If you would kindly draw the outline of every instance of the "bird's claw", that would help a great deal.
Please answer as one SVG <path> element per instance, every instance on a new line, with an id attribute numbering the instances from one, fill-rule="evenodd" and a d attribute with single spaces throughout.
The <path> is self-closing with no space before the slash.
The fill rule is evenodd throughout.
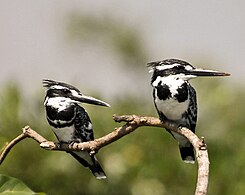
<path id="1" fill-rule="evenodd" d="M 207 150 L 207 143 L 206 145 L 204 137 L 201 137 L 200 139 L 201 141 L 200 150 Z"/>

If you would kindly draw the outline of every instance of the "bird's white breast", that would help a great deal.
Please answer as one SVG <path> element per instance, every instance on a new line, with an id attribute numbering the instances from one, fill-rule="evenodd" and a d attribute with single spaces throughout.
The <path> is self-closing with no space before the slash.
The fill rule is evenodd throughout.
<path id="1" fill-rule="evenodd" d="M 156 87 L 160 84 L 158 83 L 164 84 L 168 86 L 170 91 L 172 95 L 173 96 L 178 93 L 177 90 L 185 81 L 181 79 L 179 79 L 178 75 L 171 75 L 167 77 L 164 77 L 158 76 L 154 82 L 152 84 L 153 87 Z"/>
<path id="2" fill-rule="evenodd" d="M 177 90 L 185 81 L 181 79 L 176 79 L 179 78 L 175 75 L 172 75 L 168 77 L 157 77 L 157 79 L 152 83 L 153 87 L 157 87 L 159 84 L 159 83 L 167 85 L 169 88 L 171 95 L 172 96 L 165 100 L 160 100 L 157 95 L 157 90 L 155 90 L 155 98 L 156 96 L 155 102 L 158 110 L 162 112 L 168 119 L 173 120 L 179 120 L 182 118 L 182 114 L 188 109 L 189 103 L 190 102 L 189 97 L 186 101 L 182 102 L 179 102 L 175 97 L 175 96 L 178 92 Z"/>
<path id="3" fill-rule="evenodd" d="M 189 99 L 188 99 L 184 102 L 179 103 L 177 100 L 172 98 L 164 100 L 164 101 L 158 99 L 158 97 L 156 97 L 155 104 L 156 102 L 157 109 L 163 113 L 168 119 L 173 120 L 180 120 L 182 117 L 182 115 L 188 108 L 189 103 Z"/>
<path id="4" fill-rule="evenodd" d="M 71 104 L 72 100 L 70 98 L 64 97 L 54 97 L 50 98 L 47 98 L 44 103 L 45 106 L 52 106 L 54 108 L 58 109 L 58 111 L 61 111 L 65 109 Z"/>
<path id="5" fill-rule="evenodd" d="M 59 140 L 59 141 L 68 142 L 68 143 L 72 141 L 70 140 L 73 140 L 74 133 L 75 129 L 74 130 L 74 125 L 71 126 L 62 128 L 52 128 L 52 129 L 56 135 Z"/>

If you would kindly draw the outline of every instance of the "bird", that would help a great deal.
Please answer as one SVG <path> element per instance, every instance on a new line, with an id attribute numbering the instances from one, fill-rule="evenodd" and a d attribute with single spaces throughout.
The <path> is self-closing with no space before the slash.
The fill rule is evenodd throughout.
<path id="1" fill-rule="evenodd" d="M 46 95 L 44 100 L 44 104 L 46 112 L 46 116 L 47 120 L 58 140 L 60 144 L 65 143 L 71 144 L 74 143 L 79 143 L 94 140 L 93 128 L 92 123 L 87 112 L 83 107 L 78 104 L 85 103 L 92 104 L 100 106 L 111 107 L 108 103 L 86 95 L 82 94 L 79 89 L 71 85 L 66 83 L 48 79 L 43 79 L 43 85 L 46 89 Z M 94 154 L 90 155 L 88 151 L 73 151 L 68 153 L 70 154 L 84 166 L 90 169 L 94 176 L 98 179 L 107 179 L 106 175 Z"/>
<path id="2" fill-rule="evenodd" d="M 190 129 L 194 134 L 197 120 L 197 110 L 198 112 L 196 92 L 189 82 L 189 80 L 200 76 L 229 76 L 229 73 L 220 72 L 212 70 L 208 70 L 200 69 L 194 67 L 189 63 L 185 61 L 177 59 L 164 59 L 166 60 L 151 62 L 146 65 L 151 70 L 148 72 L 152 72 L 151 83 L 153 90 L 153 96 L 154 104 L 158 114 L 161 121 L 165 121 L 168 120 L 176 123 L 177 125 L 186 127 Z M 181 157 L 184 162 L 194 164 L 195 160 L 194 152 L 192 144 L 188 140 L 188 139 L 181 135 L 168 129 L 165 129 L 177 140 Z"/>

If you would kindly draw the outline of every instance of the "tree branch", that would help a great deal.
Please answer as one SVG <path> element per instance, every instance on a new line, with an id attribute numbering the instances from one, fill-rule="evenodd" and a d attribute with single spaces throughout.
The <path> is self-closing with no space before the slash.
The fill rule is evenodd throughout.
<path id="1" fill-rule="evenodd" d="M 11 143 L 7 143 L 3 151 L 0 156 L 0 164 L 2 163 L 7 155 L 13 147 L 14 146 L 19 142 L 27 137 L 28 136 L 23 133 L 21 134 L 10 142 Z"/>
<path id="2" fill-rule="evenodd" d="M 93 141 L 83 142 L 84 143 L 61 144 L 55 143 L 51 141 L 48 141 L 28 126 L 24 127 L 22 130 L 22 134 L 17 137 L 8 144 L 4 149 L 0 157 L 0 164 L 2 163 L 7 155 L 10 151 L 12 147 L 22 140 L 26 138 L 31 138 L 38 142 L 42 148 L 49 150 L 70 151 L 75 151 L 86 150 L 90 151 L 91 155 L 97 152 L 105 146 L 110 144 L 115 141 L 132 132 L 139 127 L 144 126 L 150 126 L 166 128 L 170 130 L 178 133 L 186 137 L 192 144 L 196 152 L 196 157 L 198 165 L 198 175 L 196 188 L 195 195 L 203 195 L 207 194 L 208 183 L 209 173 L 209 161 L 207 148 L 203 136 L 200 140 L 190 129 L 184 127 L 180 127 L 176 124 L 170 121 L 166 121 L 162 122 L 157 118 L 151 117 L 144 117 L 133 115 L 127 115 L 119 116 L 113 115 L 114 122 L 127 122 L 123 126 L 115 128 L 115 130 L 108 134 L 104 136 Z"/>

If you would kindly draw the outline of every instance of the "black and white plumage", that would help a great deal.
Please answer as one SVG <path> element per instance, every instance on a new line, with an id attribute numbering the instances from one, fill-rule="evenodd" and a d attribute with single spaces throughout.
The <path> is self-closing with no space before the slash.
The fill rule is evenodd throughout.
<path id="1" fill-rule="evenodd" d="M 109 106 L 109 104 L 95 98 L 87 96 L 83 94 L 76 88 L 71 85 L 65 83 L 52 80 L 45 79 L 43 82 L 43 86 L 47 88 L 46 95 L 44 103 L 46 110 L 46 115 L 48 122 L 50 125 L 60 143 L 65 143 L 84 142 L 94 140 L 93 129 L 91 121 L 87 113 L 84 108 L 79 105 L 81 103 L 86 103 L 98 105 L 103 106 Z M 83 165 L 89 168 L 97 179 L 105 179 L 106 175 L 100 165 L 95 156 L 88 153 L 88 151 L 81 151 L 77 152 L 68 152 Z"/>
<path id="2" fill-rule="evenodd" d="M 158 113 L 159 117 L 161 121 L 168 120 L 173 121 L 179 125 L 184 126 L 188 128 L 195 133 L 195 130 L 197 118 L 197 110 L 196 93 L 194 88 L 190 85 L 189 80 L 198 76 L 228 76 L 228 73 L 219 72 L 211 70 L 206 70 L 194 68 L 192 65 L 187 62 L 181 60 L 175 59 L 167 59 L 165 60 L 148 63 L 148 67 L 150 68 L 150 72 L 153 72 L 151 83 L 153 89 L 153 93 L 154 103 Z M 181 157 L 184 162 L 193 164 L 195 162 L 195 158 L 192 144 L 183 136 L 177 133 L 166 130 L 178 141 Z"/>

